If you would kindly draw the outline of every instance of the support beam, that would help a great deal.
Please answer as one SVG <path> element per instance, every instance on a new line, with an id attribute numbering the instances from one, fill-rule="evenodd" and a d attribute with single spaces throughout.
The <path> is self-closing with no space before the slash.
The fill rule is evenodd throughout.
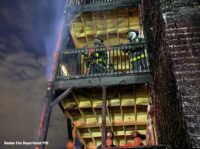
<path id="1" fill-rule="evenodd" d="M 140 126 L 147 125 L 147 121 L 134 121 L 124 122 L 120 122 L 112 121 L 111 125 L 110 123 L 106 124 L 107 127 L 111 127 L 126 126 L 130 126 L 135 125 Z M 81 123 L 82 124 L 75 127 L 80 128 L 92 128 L 101 127 L 102 125 L 102 123 L 93 124 Z"/>
<path id="2" fill-rule="evenodd" d="M 51 107 L 55 106 L 57 104 L 61 101 L 68 95 L 71 93 L 72 89 L 73 88 L 68 88 L 67 90 L 58 97 L 52 102 L 50 104 Z"/>
<path id="3" fill-rule="evenodd" d="M 127 85 L 136 84 L 147 83 L 152 82 L 153 79 L 151 74 L 149 73 L 141 73 L 139 74 L 130 74 L 114 76 L 107 75 L 109 76 L 93 77 L 88 77 L 77 79 L 73 79 L 59 80 L 54 82 L 54 84 L 53 84 L 55 89 L 66 89 L 71 87 L 73 88 L 77 88 L 94 87 L 106 86 L 123 85 Z"/>
<path id="4" fill-rule="evenodd" d="M 111 129 L 114 133 L 114 130 L 112 126 L 112 115 L 111 115 L 108 107 L 106 107 L 107 111 L 107 114 L 109 118 Z"/>
<path id="5" fill-rule="evenodd" d="M 74 100 L 75 100 L 78 107 L 79 111 L 81 115 L 84 120 L 84 121 L 86 125 L 86 116 L 83 111 L 79 106 L 79 102 L 75 94 L 73 94 Z M 96 142 L 94 138 L 92 136 L 92 132 L 89 127 L 88 129 L 87 127 L 88 132 L 89 132 L 92 139 L 95 144 L 96 144 Z"/>
<path id="6" fill-rule="evenodd" d="M 95 110 L 93 104 L 93 99 L 90 95 L 89 99 L 90 103 L 91 104 L 93 113 L 96 119 L 96 124 L 98 124 L 98 115 Z"/>
<path id="7" fill-rule="evenodd" d="M 101 141 L 102 145 L 101 144 L 101 149 L 105 149 L 106 147 L 106 105 L 107 107 L 106 102 L 106 88 L 104 85 L 102 88 L 102 137 Z"/>
<path id="8" fill-rule="evenodd" d="M 124 122 L 124 114 L 122 105 L 122 101 L 121 94 L 119 92 L 120 105 L 120 110 L 122 118 L 123 124 Z M 125 125 L 123 125 L 124 137 L 126 145 L 127 143 L 126 132 Z"/>

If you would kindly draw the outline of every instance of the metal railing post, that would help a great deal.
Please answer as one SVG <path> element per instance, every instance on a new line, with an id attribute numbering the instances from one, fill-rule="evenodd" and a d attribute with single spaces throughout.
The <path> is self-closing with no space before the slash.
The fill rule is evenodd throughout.
<path id="1" fill-rule="evenodd" d="M 105 149 L 106 145 L 106 105 L 107 107 L 106 98 L 106 88 L 104 85 L 102 88 L 102 135 L 101 142 L 102 146 L 101 144 L 101 149 Z"/>
<path id="2" fill-rule="evenodd" d="M 122 73 L 126 74 L 135 73 L 149 72 L 149 54 L 146 48 L 146 44 L 145 43 L 135 44 L 129 43 L 131 44 L 128 44 L 112 46 L 110 50 L 105 47 L 98 47 L 91 50 L 90 48 L 82 49 L 66 49 L 62 52 L 60 57 L 64 57 L 68 57 L 68 60 L 66 62 L 66 58 L 64 58 L 65 62 L 63 60 L 63 62 L 67 67 L 67 72 L 69 72 L 68 79 L 77 79 L 81 77 L 93 77 L 98 76 L 113 75 L 117 75 Z M 105 67 L 103 64 L 98 65 L 98 62 L 96 62 L 96 58 L 92 56 L 96 53 L 104 53 L 102 52 L 107 53 L 106 60 L 103 56 L 103 54 L 99 54 L 99 58 L 107 62 Z M 137 48 L 141 48 L 144 47 L 144 49 L 139 51 L 136 50 L 133 54 L 133 51 Z M 132 61 L 133 57 L 139 60 Z M 100 68 L 104 70 L 99 71 Z M 65 56 L 61 55 L 63 54 L 67 55 Z M 85 72 L 88 71 L 90 72 Z"/>

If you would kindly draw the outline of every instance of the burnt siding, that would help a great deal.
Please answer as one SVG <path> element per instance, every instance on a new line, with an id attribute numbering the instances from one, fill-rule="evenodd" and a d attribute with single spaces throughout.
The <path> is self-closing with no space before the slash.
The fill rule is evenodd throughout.
<path id="1" fill-rule="evenodd" d="M 147 34 L 149 50 L 153 52 L 151 61 L 154 79 L 153 90 L 153 96 L 155 107 L 155 113 L 157 124 L 159 143 L 171 144 L 173 148 L 200 148 L 200 48 L 200 21 L 199 1 L 191 0 L 170 0 L 162 0 L 161 3 L 152 0 L 145 3 L 146 7 L 145 20 L 146 18 L 145 29 Z"/>
<path id="2" fill-rule="evenodd" d="M 151 1 L 151 6 L 144 8 L 148 8 L 145 14 L 145 29 L 147 34 L 147 38 L 150 40 L 148 44 L 152 53 L 152 61 L 151 61 L 153 73 L 154 80 L 153 87 L 153 99 L 155 107 L 155 113 L 157 126 L 159 143 L 164 144 L 170 144 L 174 148 L 187 148 L 187 144 L 181 142 L 187 142 L 186 136 L 186 132 L 184 128 L 184 123 L 182 119 L 182 115 L 181 111 L 180 100 L 178 100 L 177 95 L 175 80 L 172 69 L 172 65 L 170 59 L 170 55 L 166 45 L 163 38 L 165 34 L 164 27 L 164 23 L 161 15 L 160 8 L 160 4 L 156 1 Z"/>

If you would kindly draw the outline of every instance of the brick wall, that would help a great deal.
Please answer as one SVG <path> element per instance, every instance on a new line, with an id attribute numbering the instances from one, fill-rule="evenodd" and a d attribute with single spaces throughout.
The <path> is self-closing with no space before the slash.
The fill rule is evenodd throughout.
<path id="1" fill-rule="evenodd" d="M 173 70 L 176 82 L 177 87 L 179 91 L 185 120 L 187 125 L 187 132 L 189 136 L 189 142 L 192 148 L 200 148 L 200 87 L 200 13 L 199 2 L 194 0 L 174 0 L 176 1 L 169 2 L 162 5 L 163 7 L 168 6 L 168 10 L 164 9 L 163 11 L 166 15 L 166 28 L 165 30 L 166 36 L 165 40 L 168 45 L 171 58 L 173 66 Z"/>
<path id="2" fill-rule="evenodd" d="M 155 107 L 155 112 L 159 143 L 164 144 L 170 144 L 174 148 L 200 148 L 200 108 L 200 49 L 199 51 L 200 43 L 200 29 L 199 24 L 200 16 L 198 12 L 199 10 L 197 1 L 192 0 L 174 1 L 164 0 L 160 2 L 153 0 L 144 1 L 145 14 L 144 27 L 148 41 L 148 45 L 149 49 L 152 53 L 152 58 L 151 62 L 152 70 L 152 74 L 154 78 L 152 94 Z"/>

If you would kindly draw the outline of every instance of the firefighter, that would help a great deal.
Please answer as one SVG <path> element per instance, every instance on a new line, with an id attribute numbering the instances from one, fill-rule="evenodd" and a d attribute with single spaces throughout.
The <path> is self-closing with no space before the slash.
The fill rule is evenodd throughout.
<path id="1" fill-rule="evenodd" d="M 143 146 L 144 145 L 142 141 L 145 139 L 145 135 L 140 134 L 138 131 L 133 131 L 131 134 L 131 139 L 132 137 L 133 141 L 134 142 L 127 144 L 127 147 L 132 147 Z"/>
<path id="2" fill-rule="evenodd" d="M 115 145 L 113 143 L 114 135 L 112 131 L 107 131 L 106 134 L 106 147 L 115 147 Z M 97 149 L 101 149 L 101 145 L 100 144 L 97 148 Z"/>
<path id="3" fill-rule="evenodd" d="M 69 140 L 66 145 L 66 149 L 74 149 L 74 144 L 73 140 Z"/>
<path id="4" fill-rule="evenodd" d="M 130 43 L 132 44 L 136 44 L 136 45 L 131 47 L 131 49 L 127 50 L 124 51 L 129 53 L 130 62 L 132 66 L 133 71 L 137 71 L 144 70 L 147 68 L 145 52 L 144 51 L 144 39 L 142 38 L 137 37 L 139 36 L 139 32 L 135 30 L 129 30 L 127 34 L 128 34 L 127 36 L 129 40 Z"/>
<path id="5" fill-rule="evenodd" d="M 94 50 L 90 52 L 88 64 L 89 68 L 89 74 L 102 73 L 106 72 L 107 62 L 107 52 L 105 51 L 100 50 L 98 49 L 99 50 Z M 98 36 L 95 36 L 93 42 L 95 48 L 101 48 L 101 47 L 105 49 L 105 47 L 103 43 L 104 43 L 103 39 Z"/>

